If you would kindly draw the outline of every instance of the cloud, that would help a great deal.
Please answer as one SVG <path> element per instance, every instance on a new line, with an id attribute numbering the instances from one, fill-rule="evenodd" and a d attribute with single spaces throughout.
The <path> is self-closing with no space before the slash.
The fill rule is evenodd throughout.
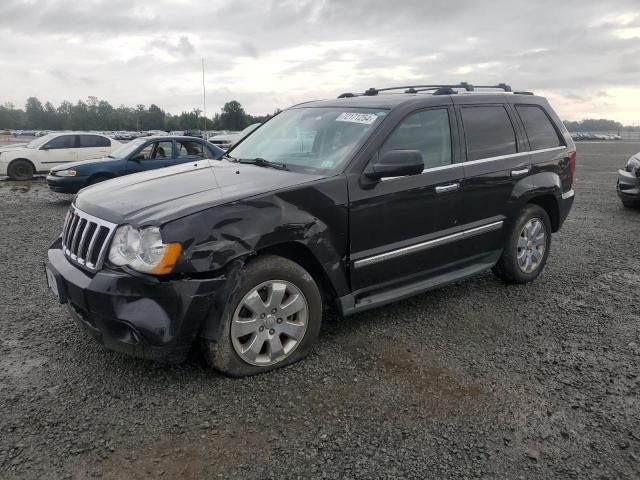
<path id="1" fill-rule="evenodd" d="M 252 113 L 265 113 L 302 101 L 393 84 L 468 81 L 472 83 L 507 82 L 520 89 L 544 92 L 558 101 L 556 107 L 564 118 L 576 118 L 587 113 L 633 123 L 638 121 L 631 102 L 619 95 L 640 97 L 640 6 L 636 0 L 609 2 L 499 0 L 491 3 L 462 0 L 455 3 L 421 0 L 351 0 L 347 3 L 339 0 L 229 0 L 207 1 L 185 0 L 83 0 L 4 0 L 0 25 L 0 90 L 4 100 L 20 104 L 30 95 L 58 103 L 94 95 L 116 104 L 155 103 L 175 113 L 198 106 L 201 98 L 201 58 L 205 59 L 209 111 L 217 111 L 224 102 L 236 98 Z"/>

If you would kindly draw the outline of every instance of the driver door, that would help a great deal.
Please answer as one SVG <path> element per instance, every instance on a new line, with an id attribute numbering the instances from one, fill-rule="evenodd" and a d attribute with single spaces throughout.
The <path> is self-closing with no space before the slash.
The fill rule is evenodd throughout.
<path id="1" fill-rule="evenodd" d="M 390 150 L 419 150 L 423 155 L 424 171 L 418 175 L 382 179 L 373 185 L 367 185 L 357 180 L 350 180 L 350 259 L 352 288 L 356 297 L 377 290 L 386 290 L 395 286 L 401 287 L 453 269 L 455 261 L 460 257 L 455 235 L 459 229 L 460 185 L 464 177 L 464 170 L 461 164 L 454 163 L 454 135 L 456 131 L 453 110 L 445 106 L 412 113 L 405 117 L 388 137 L 380 149 L 378 155 Z"/>
<path id="2" fill-rule="evenodd" d="M 135 153 L 131 155 L 127 162 L 127 174 L 134 173 L 170 166 L 174 164 L 175 158 L 172 141 L 155 141 L 147 144 L 140 149 Z"/>

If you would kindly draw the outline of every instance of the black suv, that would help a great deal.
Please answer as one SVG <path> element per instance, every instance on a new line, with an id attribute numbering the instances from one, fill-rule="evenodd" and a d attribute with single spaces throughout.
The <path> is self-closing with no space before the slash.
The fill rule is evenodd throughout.
<path id="1" fill-rule="evenodd" d="M 558 231 L 572 207 L 576 154 L 572 139 L 545 99 L 526 92 L 512 92 L 508 85 L 477 87 L 466 84 L 377 89 L 294 106 L 275 116 L 237 144 L 221 161 L 204 160 L 112 180 L 83 190 L 70 207 L 61 235 L 48 250 L 46 269 L 49 285 L 81 325 L 108 348 L 147 358 L 180 361 L 197 341 L 213 367 L 232 376 L 250 375 L 293 363 L 308 354 L 319 334 L 323 305 L 332 304 L 345 316 L 414 295 L 492 268 L 496 275 L 507 282 L 525 283 L 534 280 L 544 267 L 550 249 L 551 233 Z"/>

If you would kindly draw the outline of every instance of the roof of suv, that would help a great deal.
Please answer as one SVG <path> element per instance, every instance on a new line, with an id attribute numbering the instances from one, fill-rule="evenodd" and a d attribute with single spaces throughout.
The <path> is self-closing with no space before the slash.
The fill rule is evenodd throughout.
<path id="1" fill-rule="evenodd" d="M 451 99 L 455 97 L 454 103 L 459 103 L 461 98 L 474 98 L 470 103 L 496 102 L 497 97 L 499 102 L 510 103 L 510 99 L 516 98 L 525 99 L 527 103 L 539 103 L 544 98 L 535 96 L 531 92 L 521 91 L 513 91 L 510 85 L 503 83 L 495 85 L 472 85 L 466 82 L 454 85 L 424 85 L 393 87 L 379 89 L 371 88 L 361 94 L 343 93 L 338 98 L 302 103 L 291 108 L 318 107 L 352 107 L 369 108 L 392 109 L 402 104 L 414 102 L 441 104 L 444 97 Z"/>
<path id="2" fill-rule="evenodd" d="M 502 102 L 507 100 L 507 96 L 520 99 L 528 103 L 537 103 L 543 98 L 538 96 L 527 94 L 485 93 L 442 95 L 393 93 L 370 96 L 360 96 L 341 98 L 320 100 L 303 103 L 294 106 L 291 108 L 318 107 L 350 107 L 392 109 L 405 102 L 420 101 L 431 99 L 436 103 L 442 103 L 442 99 L 452 97 L 461 98 L 472 97 L 477 101 L 487 100 L 486 101 Z"/>

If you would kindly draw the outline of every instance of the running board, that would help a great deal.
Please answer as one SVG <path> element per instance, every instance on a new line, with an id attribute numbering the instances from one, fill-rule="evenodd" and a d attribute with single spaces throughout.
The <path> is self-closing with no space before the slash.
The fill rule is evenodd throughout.
<path id="1" fill-rule="evenodd" d="M 356 301 L 355 297 L 352 293 L 336 299 L 337 307 L 343 316 L 348 316 L 397 301 L 422 293 L 454 283 L 489 269 L 495 265 L 502 251 L 499 251 L 497 258 L 480 263 L 475 263 L 465 268 L 442 274 L 411 284 L 393 288 L 385 291 L 360 298 Z"/>

